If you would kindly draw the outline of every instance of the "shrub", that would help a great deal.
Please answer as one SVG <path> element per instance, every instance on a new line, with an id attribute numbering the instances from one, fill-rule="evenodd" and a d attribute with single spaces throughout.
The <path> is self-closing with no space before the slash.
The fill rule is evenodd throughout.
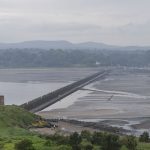
<path id="1" fill-rule="evenodd" d="M 47 140 L 50 140 L 55 142 L 60 145 L 64 145 L 64 144 L 68 145 L 69 143 L 69 137 L 60 135 L 56 133 L 57 134 L 51 135 L 46 137 Z"/>
<path id="2" fill-rule="evenodd" d="M 76 132 L 75 132 L 71 135 L 70 136 L 69 142 L 72 147 L 73 150 L 80 150 L 81 149 L 79 145 L 81 143 L 82 139 L 80 135 Z"/>
<path id="3" fill-rule="evenodd" d="M 60 145 L 62 146 L 59 146 L 57 150 L 72 150 L 71 147 L 64 145 Z"/>
<path id="4" fill-rule="evenodd" d="M 72 145 L 72 150 L 81 150 L 81 149 L 80 145 Z"/>
<path id="5" fill-rule="evenodd" d="M 73 145 L 77 145 L 81 143 L 81 139 L 82 140 L 80 135 L 76 132 L 75 132 L 71 135 L 70 136 L 70 144 Z"/>
<path id="6" fill-rule="evenodd" d="M 86 145 L 85 150 L 93 150 L 93 146 L 91 144 L 87 144 L 89 145 Z"/>
<path id="7" fill-rule="evenodd" d="M 4 145 L 0 143 L 0 150 L 3 149 Z"/>
<path id="8" fill-rule="evenodd" d="M 87 141 L 91 141 L 91 139 L 92 137 L 90 132 L 86 130 L 83 130 L 81 133 L 81 135 L 82 139 L 86 139 Z"/>
<path id="9" fill-rule="evenodd" d="M 103 142 L 104 137 L 103 133 L 99 132 L 94 132 L 92 138 L 91 142 L 93 143 L 91 144 L 101 145 Z"/>
<path id="10" fill-rule="evenodd" d="M 149 133 L 148 132 L 144 132 L 141 136 L 140 134 L 139 141 L 142 142 L 149 142 Z"/>
<path id="11" fill-rule="evenodd" d="M 125 144 L 128 149 L 129 150 L 137 150 L 137 141 L 135 137 L 131 135 L 132 136 L 128 136 L 126 137 L 124 143 L 125 141 Z"/>
<path id="12" fill-rule="evenodd" d="M 29 139 L 25 139 L 15 144 L 15 149 L 18 150 L 35 150 L 33 146 L 32 145 L 32 141 L 28 140 Z"/>
<path id="13" fill-rule="evenodd" d="M 121 148 L 121 144 L 119 140 L 119 136 L 111 134 L 106 134 L 105 133 L 104 138 L 102 145 L 102 150 L 119 150 Z"/>
<path id="14" fill-rule="evenodd" d="M 51 146 L 52 144 L 53 143 L 49 140 L 47 140 L 44 145 L 47 146 Z"/>

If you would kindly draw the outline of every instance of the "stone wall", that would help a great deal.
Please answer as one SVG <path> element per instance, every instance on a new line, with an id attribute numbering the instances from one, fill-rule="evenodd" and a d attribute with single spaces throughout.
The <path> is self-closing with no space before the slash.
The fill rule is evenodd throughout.
<path id="1" fill-rule="evenodd" d="M 94 81 L 95 81 L 100 78 L 102 79 L 103 78 L 110 72 L 106 71 L 101 71 L 99 72 L 94 74 L 87 77 L 76 82 L 70 84 L 66 86 L 56 90 L 52 92 L 42 96 L 30 101 L 25 103 L 21 105 L 20 106 L 25 109 L 31 112 L 35 112 L 33 113 L 40 111 L 53 104 L 59 101 L 65 97 L 80 89 L 86 85 L 88 85 L 88 84 L 93 82 Z"/>

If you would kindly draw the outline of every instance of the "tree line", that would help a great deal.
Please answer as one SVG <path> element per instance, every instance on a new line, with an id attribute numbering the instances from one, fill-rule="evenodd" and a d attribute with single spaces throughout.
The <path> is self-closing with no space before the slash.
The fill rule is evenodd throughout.
<path id="1" fill-rule="evenodd" d="M 33 67 L 82 67 L 86 67 L 107 66 L 122 66 L 141 67 L 150 66 L 150 50 L 142 51 L 135 50 L 133 51 L 105 50 L 56 50 L 50 49 L 52 50 L 28 49 L 9 49 L 5 50 L 0 50 L 0 68 L 6 68 Z"/>
<path id="2" fill-rule="evenodd" d="M 41 137 L 46 139 L 45 143 L 43 143 L 43 146 L 44 150 L 46 150 L 51 149 L 51 148 L 54 144 L 60 146 L 57 150 L 142 150 L 146 149 L 143 147 L 138 147 L 139 142 L 148 143 L 150 142 L 149 136 L 149 132 L 145 132 L 138 138 L 132 135 L 123 136 L 119 136 L 115 134 L 112 134 L 104 132 L 98 132 L 90 133 L 89 131 L 85 130 L 80 133 L 82 134 L 75 132 L 68 136 L 64 136 L 59 134 L 50 135 L 48 136 L 40 135 Z M 24 139 L 17 143 L 15 143 L 15 150 L 36 150 L 31 140 L 27 139 Z"/>

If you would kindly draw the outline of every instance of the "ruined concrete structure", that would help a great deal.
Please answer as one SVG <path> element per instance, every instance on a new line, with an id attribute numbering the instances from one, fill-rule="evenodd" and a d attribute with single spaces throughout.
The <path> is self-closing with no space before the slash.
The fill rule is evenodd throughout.
<path id="1" fill-rule="evenodd" d="M 0 96 L 0 105 L 4 105 L 4 96 Z"/>

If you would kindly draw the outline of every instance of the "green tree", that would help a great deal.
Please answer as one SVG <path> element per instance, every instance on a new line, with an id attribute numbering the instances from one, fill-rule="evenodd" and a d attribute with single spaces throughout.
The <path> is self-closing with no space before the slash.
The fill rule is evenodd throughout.
<path id="1" fill-rule="evenodd" d="M 131 135 L 132 136 L 127 136 L 125 139 L 125 144 L 128 149 L 129 150 L 137 150 L 137 141 L 135 137 Z"/>
<path id="2" fill-rule="evenodd" d="M 104 138 L 102 145 L 102 150 L 119 150 L 121 148 L 121 144 L 119 138 L 119 136 L 111 134 L 106 134 L 105 133 Z"/>
<path id="3" fill-rule="evenodd" d="M 47 140 L 50 140 L 55 142 L 59 145 L 68 145 L 69 143 L 69 137 L 67 136 L 60 135 L 56 133 L 57 134 L 51 135 L 46 137 Z"/>
<path id="4" fill-rule="evenodd" d="M 28 140 L 29 139 L 25 139 L 15 144 L 15 150 L 35 150 L 33 146 L 32 145 L 32 141 Z"/>
<path id="5" fill-rule="evenodd" d="M 94 132 L 92 138 L 91 142 L 93 143 L 91 144 L 101 145 L 103 143 L 104 135 L 103 133 L 99 132 Z"/>
<path id="6" fill-rule="evenodd" d="M 86 139 L 87 141 L 91 141 L 92 136 L 91 135 L 90 131 L 84 130 L 81 132 L 81 135 L 82 139 Z"/>
<path id="7" fill-rule="evenodd" d="M 73 150 L 80 150 L 80 148 L 79 144 L 81 143 L 82 139 L 80 135 L 76 132 L 75 132 L 71 135 L 70 136 L 69 142 L 72 147 Z"/>
<path id="8" fill-rule="evenodd" d="M 148 132 L 144 132 L 142 133 L 144 134 L 140 135 L 139 140 L 141 142 L 149 142 L 149 133 Z"/>

